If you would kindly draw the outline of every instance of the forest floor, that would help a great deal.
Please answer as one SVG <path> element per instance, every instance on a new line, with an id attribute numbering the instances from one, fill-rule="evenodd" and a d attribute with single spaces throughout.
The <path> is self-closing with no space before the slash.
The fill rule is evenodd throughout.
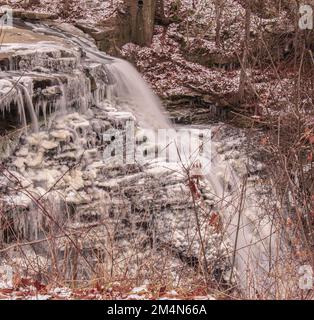
<path id="1" fill-rule="evenodd" d="M 8 279 L 1 267 L 0 272 L 0 300 L 213 300 L 222 295 L 217 292 L 209 295 L 204 284 L 196 283 L 188 288 L 183 286 L 175 289 L 163 284 L 146 284 L 139 286 L 132 284 L 129 280 L 119 281 L 114 281 L 105 284 L 95 281 L 94 285 L 70 287 L 66 285 L 48 284 L 43 284 L 33 279 L 21 277 L 15 273 L 12 279 Z"/>

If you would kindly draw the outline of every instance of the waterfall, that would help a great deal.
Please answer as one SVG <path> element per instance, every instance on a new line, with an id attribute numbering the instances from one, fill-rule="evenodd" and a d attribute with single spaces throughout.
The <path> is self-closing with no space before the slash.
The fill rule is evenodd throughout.
<path id="1" fill-rule="evenodd" d="M 98 51 L 96 47 L 90 42 L 61 30 L 43 25 L 27 24 L 34 29 L 47 34 L 51 34 L 68 40 L 77 47 L 81 48 L 86 55 L 86 60 L 101 63 L 102 78 L 98 76 L 96 71 L 94 77 L 98 81 L 94 94 L 91 91 L 90 81 L 81 69 L 79 75 L 79 83 L 68 79 L 68 87 L 58 80 L 61 91 L 61 96 L 56 104 L 59 108 L 60 116 L 66 118 L 70 102 L 68 98 L 69 89 L 73 89 L 73 103 L 77 102 L 80 106 L 79 111 L 86 114 L 93 101 L 96 105 L 104 103 L 103 91 L 107 87 L 107 98 L 128 102 L 123 104 L 124 111 L 128 111 L 135 116 L 140 126 L 147 129 L 169 129 L 174 128 L 166 116 L 160 101 L 131 64 L 120 59 L 110 57 Z M 259 226 L 260 209 L 254 205 L 254 191 L 247 188 L 246 193 L 242 193 L 242 182 L 233 169 L 218 155 L 214 142 L 211 146 L 211 151 L 205 150 L 201 158 L 206 183 L 213 189 L 217 198 L 221 199 L 220 206 L 224 220 L 229 228 L 225 231 L 233 243 L 236 251 L 235 260 L 235 266 L 237 270 L 237 279 L 244 291 L 249 284 L 246 277 L 247 272 L 254 274 L 256 278 L 260 278 L 264 269 L 271 265 L 272 260 L 269 256 L 271 248 L 272 233 L 271 222 L 267 222 L 263 225 Z M 33 91 L 30 82 L 25 82 L 17 84 L 18 96 L 18 108 L 22 122 L 25 123 L 25 105 L 31 118 L 35 133 L 39 131 L 39 123 L 32 100 Z M 82 139 L 75 139 L 82 144 L 87 144 L 86 131 L 91 130 L 90 123 L 85 119 L 81 120 L 80 115 L 77 114 L 68 121 L 74 128 L 74 133 L 65 130 L 51 133 L 57 142 L 63 141 L 63 148 L 70 144 L 71 137 L 78 134 L 76 130 L 81 131 Z M 66 156 L 77 161 L 84 151 L 77 155 L 70 150 Z M 65 72 L 64 64 L 56 64 L 57 72 Z M 45 150 L 51 150 L 55 148 L 54 144 L 50 145 L 45 140 Z M 78 185 L 82 184 L 80 176 L 72 179 Z M 45 121 L 47 104 L 43 104 Z M 92 136 L 103 133 L 103 127 Z M 95 146 L 94 140 L 89 142 L 90 145 Z M 22 99 L 25 104 L 21 107 Z M 81 57 L 77 57 L 77 64 Z M 3 112 L 4 107 L 0 107 Z"/>
<path id="2" fill-rule="evenodd" d="M 215 190 L 217 196 L 222 200 L 221 207 L 228 237 L 232 241 L 233 250 L 235 250 L 235 267 L 234 274 L 241 289 L 245 292 L 256 285 L 256 291 L 261 286 L 267 286 L 271 280 L 270 275 L 271 269 L 276 257 L 270 255 L 276 251 L 277 239 L 277 234 L 273 229 L 273 222 L 270 218 L 266 219 L 262 222 L 262 218 L 266 213 L 257 205 L 258 201 L 256 191 L 252 185 L 247 181 L 246 174 L 241 178 L 238 175 L 228 163 L 226 164 L 216 150 L 215 146 L 212 146 L 211 171 L 205 174 L 207 180 Z"/>
<path id="3" fill-rule="evenodd" d="M 164 114 L 164 111 L 160 100 L 152 91 L 136 69 L 128 62 L 121 59 L 111 57 L 101 52 L 90 41 L 81 38 L 63 30 L 56 28 L 30 23 L 26 24 L 36 31 L 43 32 L 48 35 L 53 35 L 64 38 L 82 49 L 86 54 L 89 59 L 99 62 L 105 66 L 108 74 L 105 74 L 106 80 L 109 84 L 107 94 L 111 97 L 117 97 L 120 99 L 124 99 L 129 102 L 132 101 L 132 107 L 128 110 L 133 113 L 134 113 L 140 125 L 147 128 L 152 128 L 156 129 L 161 128 L 171 128 L 170 122 Z"/>
<path id="4" fill-rule="evenodd" d="M 159 99 L 152 91 L 135 68 L 129 63 L 120 59 L 114 59 L 113 63 L 106 65 L 115 82 L 109 87 L 112 95 L 126 100 L 130 102 L 128 111 L 132 112 L 138 120 L 140 125 L 145 128 L 164 129 L 171 127 L 170 122 L 165 116 L 163 108 Z"/>

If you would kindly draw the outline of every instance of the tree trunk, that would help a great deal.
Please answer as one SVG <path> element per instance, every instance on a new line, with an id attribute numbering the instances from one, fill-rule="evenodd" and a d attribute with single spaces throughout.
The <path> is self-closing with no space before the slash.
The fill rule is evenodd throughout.
<path id="1" fill-rule="evenodd" d="M 239 87 L 239 98 L 240 102 L 244 100 L 245 95 L 245 91 L 247 83 L 247 77 L 248 59 L 249 45 L 250 37 L 251 17 L 251 8 L 249 2 L 249 0 L 247 0 L 246 5 L 245 24 L 245 28 L 244 45 L 243 56 L 241 66 L 240 84 Z"/>
<path id="2" fill-rule="evenodd" d="M 156 0 L 124 0 L 127 10 L 129 22 L 130 32 L 130 37 L 132 42 L 141 45 L 150 45 L 152 40 L 154 25 L 156 9 Z"/>
<path id="3" fill-rule="evenodd" d="M 223 8 L 223 4 L 222 0 L 215 0 L 216 21 L 216 32 L 215 39 L 217 48 L 218 47 L 220 47 L 221 43 L 221 21 Z"/>

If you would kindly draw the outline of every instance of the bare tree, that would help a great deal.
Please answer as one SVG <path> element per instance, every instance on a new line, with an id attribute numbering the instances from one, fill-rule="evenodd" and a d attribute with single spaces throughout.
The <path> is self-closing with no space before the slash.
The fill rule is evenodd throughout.
<path id="1" fill-rule="evenodd" d="M 216 21 L 216 38 L 215 36 L 216 45 L 219 47 L 221 44 L 221 21 L 223 9 L 223 2 L 220 0 L 215 0 Z"/>
<path id="2" fill-rule="evenodd" d="M 239 90 L 239 97 L 240 101 L 243 101 L 245 93 L 245 90 L 247 82 L 247 76 L 248 60 L 249 46 L 250 38 L 251 16 L 252 12 L 251 11 L 251 7 L 249 1 L 250 0 L 246 0 L 245 7 L 245 26 L 244 43 L 243 58 L 242 56 L 241 69 L 240 81 Z"/>

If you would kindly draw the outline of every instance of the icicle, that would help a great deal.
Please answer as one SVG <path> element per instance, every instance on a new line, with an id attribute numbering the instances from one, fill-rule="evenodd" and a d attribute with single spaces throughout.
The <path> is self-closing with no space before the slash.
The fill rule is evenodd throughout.
<path id="1" fill-rule="evenodd" d="M 41 105 L 41 109 L 43 114 L 45 126 L 47 126 L 47 101 L 45 100 L 43 101 L 42 101 Z"/>
<path id="2" fill-rule="evenodd" d="M 23 90 L 25 101 L 25 103 L 29 112 L 31 119 L 34 131 L 37 133 L 39 132 L 39 126 L 38 119 L 35 112 L 34 107 L 31 96 L 30 95 L 26 87 L 21 84 L 18 84 L 19 87 Z"/>
<path id="3" fill-rule="evenodd" d="M 17 103 L 18 107 L 18 111 L 20 119 L 20 123 L 21 122 L 23 127 L 25 128 L 27 127 L 27 123 L 25 111 L 23 99 L 22 93 L 19 89 L 18 94 L 18 101 Z"/>
<path id="4" fill-rule="evenodd" d="M 61 115 L 65 115 L 67 110 L 67 94 L 65 86 L 61 81 L 62 80 L 58 79 L 58 83 L 61 91 L 61 95 L 59 101 L 59 106 L 58 111 L 60 111 Z"/>

